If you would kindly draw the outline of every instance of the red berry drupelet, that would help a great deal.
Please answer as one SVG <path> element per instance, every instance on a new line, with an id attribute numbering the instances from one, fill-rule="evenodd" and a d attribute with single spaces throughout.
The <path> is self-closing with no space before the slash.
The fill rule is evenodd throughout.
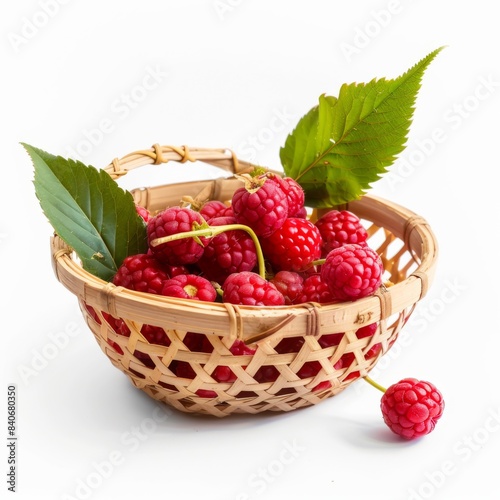
<path id="1" fill-rule="evenodd" d="M 207 222 L 211 222 L 211 220 L 218 217 L 231 216 L 233 215 L 232 208 L 225 205 L 222 201 L 216 200 L 210 200 L 205 203 L 201 208 L 199 212 Z"/>
<path id="2" fill-rule="evenodd" d="M 308 276 L 304 279 L 302 290 L 300 294 L 296 298 L 294 303 L 297 304 L 309 302 L 328 303 L 339 301 L 334 300 L 327 284 L 322 279 L 320 273 L 315 273 Z"/>
<path id="3" fill-rule="evenodd" d="M 350 211 L 344 210 L 340 211 L 336 210 L 331 210 L 318 219 L 315 224 L 319 230 L 323 240 L 323 256 L 325 256 L 332 250 L 346 244 L 358 244 L 364 246 L 368 237 L 368 233 L 358 217 Z"/>
<path id="4" fill-rule="evenodd" d="M 197 212 L 189 208 L 175 206 L 177 207 L 171 207 L 161 212 L 149 220 L 147 227 L 147 231 L 148 241 L 151 251 L 157 259 L 174 266 L 190 264 L 196 263 L 201 257 L 203 253 L 204 247 L 208 240 L 206 238 L 200 237 L 198 241 L 192 237 L 181 238 L 154 246 L 152 242 L 156 239 L 194 230 L 206 223 L 202 216 Z"/>
<path id="5" fill-rule="evenodd" d="M 280 306 L 285 304 L 285 298 L 270 281 L 267 281 L 258 274 L 253 272 L 241 272 L 232 274 L 225 280 L 222 301 L 238 305 L 273 306 Z"/>
<path id="6" fill-rule="evenodd" d="M 267 238 L 261 238 L 261 244 L 264 255 L 267 260 L 272 266 L 274 270 L 303 271 L 310 267 L 314 261 L 320 258 L 322 241 L 320 233 L 318 229 L 313 223 L 306 219 L 300 218 L 287 218 L 283 225 L 270 236 Z"/>
<path id="7" fill-rule="evenodd" d="M 232 382 L 236 381 L 236 376 L 229 366 L 219 365 L 215 369 L 212 375 L 218 382 Z M 235 340 L 233 344 L 230 349 L 231 354 L 234 356 L 239 356 L 248 355 L 253 356 L 257 350 L 248 346 L 241 340 Z"/>
<path id="8" fill-rule="evenodd" d="M 280 271 L 270 280 L 283 295 L 285 299 L 285 304 L 290 305 L 295 304 L 299 297 L 301 296 L 303 288 L 304 278 L 298 273 L 290 271 Z"/>
<path id="9" fill-rule="evenodd" d="M 444 408 L 444 401 L 441 393 L 433 384 L 413 378 L 406 378 L 392 385 L 386 390 L 381 399 L 381 410 L 385 422 L 392 431 L 405 439 L 409 440 L 421 437 L 431 432 L 442 415 Z"/>
<path id="10" fill-rule="evenodd" d="M 146 208 L 136 204 L 135 207 L 138 214 L 143 220 L 146 224 L 148 222 L 151 217 L 151 215 L 148 209 L 146 209 Z"/>
<path id="11" fill-rule="evenodd" d="M 126 257 L 118 269 L 112 281 L 116 286 L 120 286 L 132 290 L 156 294 L 160 294 L 165 280 L 169 278 L 166 270 L 156 258 L 149 254 L 138 254 Z"/>
<path id="12" fill-rule="evenodd" d="M 332 250 L 327 256 L 324 263 L 321 268 L 321 279 L 327 284 L 333 299 L 344 301 L 356 300 L 374 294 L 380 286 L 382 281 L 383 268 L 383 264 L 380 257 L 374 250 L 367 246 L 362 246 L 354 244 L 348 244 Z"/>
<path id="13" fill-rule="evenodd" d="M 286 195 L 288 204 L 288 217 L 295 217 L 299 216 L 304 208 L 305 198 L 305 194 L 301 185 L 293 179 L 289 177 L 281 177 L 276 174 L 269 174 L 269 179 L 277 183 Z"/>
<path id="14" fill-rule="evenodd" d="M 259 237 L 267 237 L 282 226 L 288 216 L 288 204 L 287 197 L 281 188 L 278 183 L 270 181 L 266 176 L 259 176 L 246 182 L 245 186 L 237 189 L 233 194 L 231 204 L 236 221 L 240 224 L 249 226 L 255 233 Z"/>
<path id="15" fill-rule="evenodd" d="M 215 236 L 211 240 L 205 247 L 203 255 L 200 259 L 197 264 L 207 278 L 222 285 L 227 277 L 232 273 L 246 271 L 252 271 L 255 267 L 257 263 L 257 253 L 255 245 L 252 239 L 248 233 L 242 230 L 237 229 L 235 230 L 229 230 Z M 210 226 L 215 227 L 225 225 L 237 224 L 234 217 L 227 217 L 216 217 L 210 221 Z"/>

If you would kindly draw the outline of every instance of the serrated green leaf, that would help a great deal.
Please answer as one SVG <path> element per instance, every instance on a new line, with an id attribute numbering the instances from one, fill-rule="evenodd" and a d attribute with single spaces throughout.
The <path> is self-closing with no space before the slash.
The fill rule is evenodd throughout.
<path id="1" fill-rule="evenodd" d="M 300 183 L 306 193 L 306 202 L 312 207 L 328 207 L 348 202 L 361 197 L 395 160 L 405 147 L 410 126 L 412 122 L 415 102 L 425 70 L 443 47 L 432 52 L 396 79 L 374 79 L 367 83 L 344 84 L 340 89 L 338 98 L 321 95 L 318 105 L 314 107 L 300 120 L 280 151 L 280 158 L 285 174 Z"/>
<path id="2" fill-rule="evenodd" d="M 137 213 L 133 199 L 130 193 L 120 188 L 106 172 L 73 160 L 55 156 L 26 144 L 22 144 L 32 159 L 34 167 L 34 184 L 36 194 L 45 215 L 57 234 L 73 249 L 81 260 L 83 268 L 103 280 L 110 281 L 127 255 L 146 252 L 147 247 L 146 227 L 143 220 Z"/>

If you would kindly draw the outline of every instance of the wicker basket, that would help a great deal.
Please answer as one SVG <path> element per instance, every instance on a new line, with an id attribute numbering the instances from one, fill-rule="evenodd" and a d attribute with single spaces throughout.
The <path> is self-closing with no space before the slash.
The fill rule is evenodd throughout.
<path id="1" fill-rule="evenodd" d="M 309 303 L 293 306 L 259 308 L 185 300 L 141 293 L 114 286 L 84 271 L 70 248 L 55 234 L 51 240 L 54 271 L 58 280 L 77 297 L 83 314 L 100 347 L 114 365 L 128 376 L 134 385 L 152 397 L 182 411 L 223 417 L 233 413 L 257 413 L 265 411 L 288 411 L 315 404 L 338 393 L 360 377 L 366 376 L 392 345 L 420 299 L 425 295 L 433 279 L 437 255 L 437 245 L 433 233 L 424 219 L 403 207 L 370 195 L 342 207 L 358 214 L 368 231 L 370 246 L 380 254 L 384 264 L 386 283 L 375 295 L 352 302 L 328 304 Z M 230 174 L 248 170 L 252 165 L 237 160 L 233 153 L 225 149 L 199 149 L 156 145 L 150 149 L 133 153 L 111 163 L 105 170 L 115 179 L 140 166 L 173 162 L 198 161 L 218 167 L 227 172 L 218 179 L 136 189 L 131 191 L 136 202 L 154 212 L 179 203 L 181 197 L 187 195 L 199 200 L 210 199 L 228 200 L 240 182 Z M 164 328 L 170 340 L 170 346 L 149 344 L 140 332 L 143 324 Z M 188 333 L 200 335 L 213 346 L 212 352 L 192 352 L 183 341 Z M 291 337 L 302 340 L 299 352 L 279 353 L 274 349 L 283 339 Z M 229 349 L 237 338 L 257 349 L 254 355 L 232 355 Z M 211 376 L 217 366 L 228 366 L 237 378 L 234 382 L 219 382 Z M 321 335 L 344 333 L 338 345 L 323 349 L 318 341 Z M 172 367 L 181 362 L 191 365 L 192 378 L 177 377 Z M 130 336 L 119 335 L 109 318 L 122 318 L 130 331 Z M 377 329 L 371 337 L 358 338 L 356 333 L 362 326 L 377 323 Z M 275 380 L 264 382 L 255 375 L 270 368 L 276 372 Z M 306 362 L 317 366 L 313 376 L 305 377 L 298 374 Z"/>

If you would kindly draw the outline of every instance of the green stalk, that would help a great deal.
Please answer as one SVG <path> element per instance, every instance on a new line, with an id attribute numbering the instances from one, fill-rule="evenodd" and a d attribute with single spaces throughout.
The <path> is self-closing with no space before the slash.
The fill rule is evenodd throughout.
<path id="1" fill-rule="evenodd" d="M 326 259 L 324 258 L 316 260 L 311 263 L 312 266 L 317 266 L 322 265 L 324 264 Z"/>
<path id="2" fill-rule="evenodd" d="M 384 393 L 386 392 L 386 388 L 385 388 L 379 384 L 369 377 L 365 375 L 364 380 L 377 389 Z"/>
<path id="3" fill-rule="evenodd" d="M 155 239 L 150 242 L 153 247 L 172 241 L 190 237 L 197 238 L 201 236 L 212 238 L 224 232 L 232 230 L 243 230 L 251 237 L 256 249 L 258 263 L 259 275 L 265 280 L 265 262 L 261 246 L 257 236 L 253 230 L 248 226 L 241 224 L 229 224 L 227 225 L 215 226 L 183 232 Z"/>

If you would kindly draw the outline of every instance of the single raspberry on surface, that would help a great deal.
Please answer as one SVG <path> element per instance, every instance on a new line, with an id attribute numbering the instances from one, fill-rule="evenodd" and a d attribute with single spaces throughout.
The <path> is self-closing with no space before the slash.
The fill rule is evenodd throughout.
<path id="1" fill-rule="evenodd" d="M 198 261 L 202 256 L 204 249 L 204 245 L 208 242 L 207 238 L 201 237 L 197 239 L 190 237 L 181 238 L 154 246 L 151 244 L 155 239 L 195 230 L 206 223 L 202 216 L 197 212 L 189 208 L 176 206 L 168 208 L 158 214 L 149 220 L 147 228 L 148 241 L 151 251 L 157 259 L 174 266 L 192 264 Z"/>
<path id="2" fill-rule="evenodd" d="M 285 304 L 284 297 L 271 282 L 266 280 L 256 273 L 252 272 L 242 272 L 238 273 L 234 273 L 228 276 L 224 283 L 222 300 L 233 304 L 263 306 L 280 306 Z"/>
<path id="3" fill-rule="evenodd" d="M 298 218 L 287 218 L 283 225 L 270 236 L 260 240 L 263 252 L 266 259 L 272 266 L 276 270 L 302 271 L 311 266 L 314 261 L 320 258 L 322 241 L 320 233 L 318 229 L 313 223 L 306 219 Z"/>
<path id="4" fill-rule="evenodd" d="M 367 246 L 363 247 L 356 244 L 349 244 L 337 248 L 331 251 L 327 256 L 321 270 L 321 278 L 328 286 L 333 298 L 338 300 L 345 301 L 356 300 L 374 294 L 380 286 L 382 281 L 383 267 L 381 259 L 375 251 Z"/>
<path id="5" fill-rule="evenodd" d="M 156 294 L 160 294 L 164 283 L 169 277 L 164 266 L 153 256 L 149 254 L 137 254 L 126 257 L 121 264 L 112 280 L 113 284 L 132 290 Z"/>
<path id="6" fill-rule="evenodd" d="M 323 240 L 323 245 L 322 249 L 324 257 L 332 250 L 346 244 L 358 244 L 364 246 L 368 237 L 368 233 L 362 224 L 358 216 L 351 212 L 346 210 L 330 210 L 314 223 L 319 230 Z"/>
<path id="7" fill-rule="evenodd" d="M 212 302 L 216 299 L 217 293 L 210 281 L 200 276 L 192 274 L 180 274 L 164 282 L 161 292 L 162 295 L 166 296 Z"/>
<path id="8" fill-rule="evenodd" d="M 405 439 L 409 440 L 421 437 L 431 432 L 442 415 L 444 408 L 444 400 L 440 391 L 430 382 L 420 381 L 414 378 L 406 378 L 387 388 L 381 399 L 381 410 L 385 422 L 392 431 Z"/>
<path id="9" fill-rule="evenodd" d="M 237 222 L 248 226 L 260 237 L 267 237 L 282 226 L 288 216 L 288 205 L 287 196 L 276 182 L 269 181 L 266 176 L 259 176 L 246 182 L 245 186 L 237 189 L 233 193 L 231 206 Z"/>
<path id="10" fill-rule="evenodd" d="M 197 264 L 207 278 L 222 285 L 227 277 L 232 273 L 246 271 L 252 271 L 255 267 L 257 263 L 257 253 L 255 245 L 249 234 L 245 231 L 237 229 L 226 231 L 213 237 L 205 247 L 203 255 L 200 259 Z M 236 223 L 234 217 L 216 217 L 209 222 L 211 227 L 234 224 Z"/>

